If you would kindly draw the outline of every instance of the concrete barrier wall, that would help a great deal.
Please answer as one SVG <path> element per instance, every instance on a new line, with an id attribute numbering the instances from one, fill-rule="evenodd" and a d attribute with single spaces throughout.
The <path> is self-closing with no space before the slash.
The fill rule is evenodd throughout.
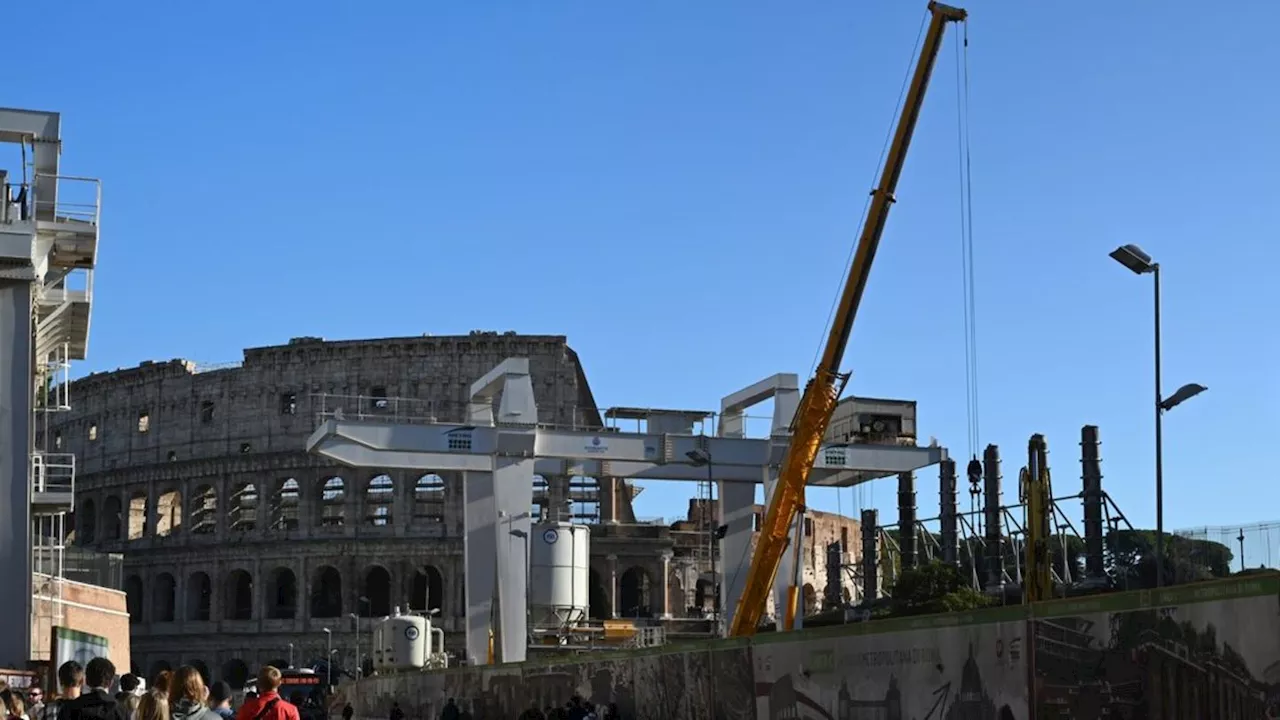
<path id="1" fill-rule="evenodd" d="M 598 704 L 616 703 L 627 720 L 750 720 L 883 718 L 887 720 L 1014 719 L 1039 718 L 1112 716 L 1123 717 L 1218 719 L 1280 717 L 1280 573 L 1150 592 L 1137 592 L 957 614 L 898 619 L 642 651 L 604 651 L 567 663 L 543 662 L 369 678 L 351 690 L 360 717 L 372 720 L 387 718 L 392 702 L 398 702 L 410 720 L 435 720 L 449 697 L 471 707 L 475 720 L 515 718 L 533 703 L 544 708 L 579 695 Z"/>

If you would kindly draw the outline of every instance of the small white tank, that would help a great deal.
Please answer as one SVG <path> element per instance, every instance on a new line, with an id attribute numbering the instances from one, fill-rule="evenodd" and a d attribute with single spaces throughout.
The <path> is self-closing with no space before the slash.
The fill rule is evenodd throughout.
<path id="1" fill-rule="evenodd" d="M 399 608 L 395 608 L 393 615 L 381 621 L 374 629 L 373 662 L 375 669 L 384 672 L 423 668 L 426 663 L 428 636 L 426 619 L 420 616 L 408 616 L 400 615 Z"/>
<path id="2" fill-rule="evenodd" d="M 589 528 L 585 525 L 562 522 L 546 522 L 534 525 L 531 531 L 529 597 L 531 620 L 535 628 L 575 626 L 587 618 L 589 610 Z"/>

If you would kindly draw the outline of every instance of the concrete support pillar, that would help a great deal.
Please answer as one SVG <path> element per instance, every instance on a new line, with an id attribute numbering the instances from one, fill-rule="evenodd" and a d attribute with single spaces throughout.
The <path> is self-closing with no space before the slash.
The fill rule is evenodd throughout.
<path id="1" fill-rule="evenodd" d="M 727 528 L 725 536 L 720 545 L 720 573 L 723 578 L 721 615 L 724 620 L 722 624 L 726 628 L 730 626 L 746 581 L 751 558 L 750 549 L 754 526 L 756 485 L 748 483 L 720 483 L 720 520 Z M 695 604 L 690 593 L 690 605 Z"/>
<path id="2" fill-rule="evenodd" d="M 32 353 L 31 284 L 28 279 L 13 279 L 20 270 L 11 270 L 0 275 L 0 567 L 4 568 L 9 581 L 0 585 L 0 617 L 8 618 L 19 628 L 26 628 L 25 618 L 31 618 L 32 576 L 30 533 L 31 529 L 29 464 L 33 441 L 31 422 L 32 412 Z M 0 667 L 24 668 L 31 657 L 31 632 L 0 633 Z"/>
<path id="3" fill-rule="evenodd" d="M 527 558 L 531 527 L 529 513 L 532 502 L 533 458 L 498 458 L 494 473 L 480 472 L 466 473 L 464 478 L 465 526 L 464 550 L 467 582 L 466 593 L 466 641 L 468 662 L 481 665 L 487 662 L 489 629 L 494 628 L 496 658 L 502 662 L 520 662 L 525 659 L 527 648 Z"/>

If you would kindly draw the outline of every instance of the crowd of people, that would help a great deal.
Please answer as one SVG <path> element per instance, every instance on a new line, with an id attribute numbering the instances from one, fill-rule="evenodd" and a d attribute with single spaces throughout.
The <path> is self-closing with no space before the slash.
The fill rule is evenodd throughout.
<path id="1" fill-rule="evenodd" d="M 22 690 L 0 686 L 0 695 L 6 720 L 300 720 L 299 711 L 292 703 L 284 701 L 278 693 L 282 680 L 280 670 L 271 666 L 263 667 L 257 677 L 257 692 L 247 694 L 239 709 L 232 708 L 233 697 L 229 684 L 220 681 L 207 686 L 198 669 L 188 666 L 160 673 L 145 690 L 141 680 L 130 673 L 117 678 L 115 666 L 107 658 L 95 658 L 84 666 L 75 661 L 66 661 L 57 670 L 57 691 L 48 697 L 38 684 Z"/>

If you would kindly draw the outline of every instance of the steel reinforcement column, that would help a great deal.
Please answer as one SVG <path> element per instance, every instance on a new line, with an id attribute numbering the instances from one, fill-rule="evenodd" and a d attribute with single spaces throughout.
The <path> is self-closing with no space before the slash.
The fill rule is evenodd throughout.
<path id="1" fill-rule="evenodd" d="M 1106 577 L 1104 557 L 1104 524 L 1102 478 L 1100 468 L 1098 427 L 1086 424 L 1081 430 L 1081 451 L 1083 498 L 1086 577 L 1090 580 L 1098 580 Z"/>
<path id="2" fill-rule="evenodd" d="M 871 603 L 878 599 L 879 586 L 878 567 L 878 535 L 879 531 L 878 510 L 874 509 L 866 509 L 861 512 L 861 561 L 863 588 L 863 603 Z"/>
<path id="3" fill-rule="evenodd" d="M 984 452 L 984 508 L 986 555 L 986 585 L 989 590 L 997 590 L 1003 585 L 1004 557 L 1004 539 L 1002 526 L 1000 457 L 998 447 L 993 444 L 987 446 Z"/>
<path id="4" fill-rule="evenodd" d="M 941 462 L 939 475 L 940 487 L 940 522 L 941 556 L 944 563 L 951 565 L 957 564 L 959 539 L 958 525 L 957 488 L 956 466 L 954 460 L 948 459 Z"/>
<path id="5" fill-rule="evenodd" d="M 916 530 L 917 520 L 916 496 L 913 472 L 905 472 L 898 475 L 899 486 L 898 493 L 899 528 L 899 539 L 901 566 L 903 570 L 918 567 L 917 534 Z"/>

